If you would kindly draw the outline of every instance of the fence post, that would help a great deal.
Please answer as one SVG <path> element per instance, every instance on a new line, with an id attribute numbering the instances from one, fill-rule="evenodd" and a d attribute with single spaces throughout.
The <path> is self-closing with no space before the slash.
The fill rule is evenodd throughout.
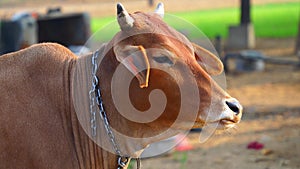
<path id="1" fill-rule="evenodd" d="M 241 0 L 241 4 L 240 8 L 241 12 L 240 24 L 249 24 L 251 22 L 250 9 L 251 5 L 250 4 L 250 0 Z"/>
<path id="2" fill-rule="evenodd" d="M 296 38 L 295 55 L 296 54 L 299 58 L 300 60 L 300 14 L 299 14 L 298 29 L 298 34 Z"/>
<path id="3" fill-rule="evenodd" d="M 148 4 L 151 8 L 154 4 L 154 0 L 148 0 Z"/>
<path id="4" fill-rule="evenodd" d="M 251 49 L 255 47 L 255 33 L 253 24 L 251 22 L 250 14 L 251 4 L 250 0 L 240 0 L 240 24 L 236 26 L 235 25 L 229 27 L 229 35 L 226 48 L 229 50 L 246 49 Z"/>

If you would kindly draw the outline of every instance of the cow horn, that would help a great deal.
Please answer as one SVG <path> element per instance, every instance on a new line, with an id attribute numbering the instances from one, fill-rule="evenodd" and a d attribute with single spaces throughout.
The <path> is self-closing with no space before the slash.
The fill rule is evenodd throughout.
<path id="1" fill-rule="evenodd" d="M 159 17 L 160 15 L 162 19 L 164 16 L 164 5 L 161 1 L 160 4 L 159 2 L 155 10 L 155 13 L 159 15 Z"/>
<path id="2" fill-rule="evenodd" d="M 117 6 L 117 18 L 119 25 L 121 29 L 121 30 L 125 30 L 130 28 L 133 27 L 134 19 L 130 16 L 121 3 L 118 3 Z"/>

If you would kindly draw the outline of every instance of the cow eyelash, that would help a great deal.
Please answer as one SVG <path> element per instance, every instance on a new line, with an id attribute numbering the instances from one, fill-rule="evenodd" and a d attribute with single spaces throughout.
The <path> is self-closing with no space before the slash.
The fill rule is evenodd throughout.
<path id="1" fill-rule="evenodd" d="M 169 57 L 165 56 L 159 56 L 157 57 L 153 57 L 154 61 L 156 61 L 158 63 L 166 63 L 172 65 L 173 65 L 173 62 Z"/>

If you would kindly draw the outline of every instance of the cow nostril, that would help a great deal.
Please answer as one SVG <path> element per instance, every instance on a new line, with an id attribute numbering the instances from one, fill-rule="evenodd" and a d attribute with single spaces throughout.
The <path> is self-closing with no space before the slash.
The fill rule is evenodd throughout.
<path id="1" fill-rule="evenodd" d="M 236 114 L 234 115 L 238 115 L 240 112 L 239 103 L 237 102 L 232 102 L 226 101 L 227 106 Z"/>

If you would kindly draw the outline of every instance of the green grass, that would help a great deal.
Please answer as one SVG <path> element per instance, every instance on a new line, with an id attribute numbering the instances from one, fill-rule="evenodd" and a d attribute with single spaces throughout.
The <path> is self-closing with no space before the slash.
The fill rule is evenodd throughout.
<path id="1" fill-rule="evenodd" d="M 173 155 L 173 157 L 174 161 L 180 163 L 180 169 L 186 169 L 186 167 L 188 160 L 188 151 L 183 151 L 185 152 L 175 152 Z"/>
<path id="2" fill-rule="evenodd" d="M 193 24 L 202 31 L 210 38 L 212 38 L 216 36 L 217 35 L 221 35 L 222 37 L 227 36 L 227 33 L 229 25 L 237 25 L 239 20 L 239 10 L 236 8 L 229 8 L 225 9 L 212 10 L 200 11 L 195 11 L 187 13 L 181 13 L 175 14 L 175 15 L 184 19 Z"/>
<path id="3" fill-rule="evenodd" d="M 297 36 L 297 30 L 299 19 L 300 5 L 297 3 L 283 3 L 281 4 L 272 4 L 252 6 L 251 18 L 254 25 L 256 37 L 280 38 L 293 37 Z M 231 25 L 238 25 L 240 12 L 238 8 L 223 8 L 225 9 L 209 10 L 199 11 L 195 11 L 180 13 L 172 13 L 172 15 L 176 16 L 186 21 L 172 23 L 172 19 L 165 18 L 165 21 L 177 29 L 183 31 L 186 27 L 186 22 L 190 23 L 204 32 L 204 34 L 210 38 L 214 38 L 216 35 L 220 35 L 223 37 L 228 37 L 228 27 Z M 105 18 L 93 18 L 91 24 L 92 28 L 92 32 L 95 32 L 109 23 L 115 20 L 115 17 L 107 17 Z M 193 36 L 195 30 L 190 31 L 186 31 Z M 116 26 L 109 25 L 114 28 L 114 31 L 118 31 Z M 103 35 L 104 40 L 109 38 L 104 37 L 108 35 Z"/>
<path id="4" fill-rule="evenodd" d="M 291 3 L 287 4 L 282 4 L 277 5 L 271 4 L 263 6 L 259 6 L 253 9 L 252 17 L 253 19 L 255 29 L 257 29 L 256 34 L 256 36 L 261 37 L 273 37 L 278 38 L 291 37 L 295 37 L 297 34 L 300 12 L 300 4 L 298 3 Z"/>

